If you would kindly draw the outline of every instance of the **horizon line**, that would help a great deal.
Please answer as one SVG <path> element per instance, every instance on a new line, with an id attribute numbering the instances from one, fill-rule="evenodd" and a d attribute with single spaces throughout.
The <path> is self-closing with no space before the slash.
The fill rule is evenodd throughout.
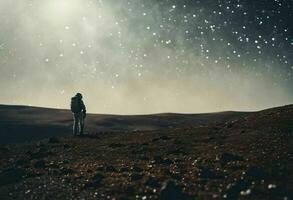
<path id="1" fill-rule="evenodd" d="M 99 115 L 111 115 L 130 116 L 149 115 L 159 115 L 168 114 L 173 115 L 171 114 L 184 115 L 188 115 L 207 114 L 219 113 L 232 112 L 240 112 L 245 113 L 254 112 L 258 112 L 269 109 L 281 107 L 293 105 L 293 104 L 283 104 L 285 105 L 280 105 L 266 108 L 258 110 L 251 110 L 247 111 L 241 110 L 226 110 L 211 112 L 202 112 L 198 113 L 184 112 L 166 112 L 152 113 L 138 114 L 140 113 L 132 114 L 127 114 L 109 113 L 92 113 L 90 112 L 86 114 Z M 52 107 L 36 106 L 32 105 L 14 104 L 4 104 L 0 103 L 0 106 L 20 107 L 26 107 L 35 108 L 46 109 L 59 110 L 70 111 L 71 113 L 70 109 L 63 108 L 57 107 Z"/>

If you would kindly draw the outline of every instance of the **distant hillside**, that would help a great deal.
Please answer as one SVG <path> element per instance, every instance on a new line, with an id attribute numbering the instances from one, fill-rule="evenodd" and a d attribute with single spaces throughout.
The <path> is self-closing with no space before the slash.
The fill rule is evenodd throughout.
<path id="1" fill-rule="evenodd" d="M 0 105 L 0 143 L 15 143 L 41 139 L 54 136 L 59 136 L 70 135 L 72 131 L 72 125 L 73 121 L 71 112 L 68 110 L 44 108 L 37 107 L 21 106 Z M 155 130 L 168 128 L 179 127 L 190 125 L 194 126 L 203 125 L 210 123 L 217 123 L 234 119 L 252 114 L 247 112 L 227 112 L 200 114 L 181 114 L 169 113 L 149 115 L 115 115 L 93 114 L 88 114 L 86 121 L 86 133 L 93 134 L 101 132 L 115 132 L 120 131 L 124 132 L 133 131 L 138 131 Z"/>
<path id="2" fill-rule="evenodd" d="M 0 145 L 0 199 L 94 199 L 105 200 L 109 199 L 130 200 L 144 199 L 161 200 L 192 200 L 196 199 L 213 200 L 221 200 L 248 199 L 252 200 L 293 199 L 293 105 L 289 105 L 251 113 L 226 112 L 222 113 L 185 115 L 179 114 L 165 114 L 134 116 L 89 115 L 88 123 L 93 134 L 99 133 L 82 137 L 56 137 L 25 143 Z M 1 112 L 1 132 L 5 126 L 16 132 L 11 132 L 10 141 L 17 141 L 19 134 L 32 136 L 21 139 L 25 140 L 61 134 L 71 134 L 71 115 L 69 111 L 26 107 L 7 107 L 3 106 Z M 114 133 L 104 132 L 100 134 L 99 130 L 117 131 Z M 127 132 L 136 129 L 145 129 L 145 131 Z"/>

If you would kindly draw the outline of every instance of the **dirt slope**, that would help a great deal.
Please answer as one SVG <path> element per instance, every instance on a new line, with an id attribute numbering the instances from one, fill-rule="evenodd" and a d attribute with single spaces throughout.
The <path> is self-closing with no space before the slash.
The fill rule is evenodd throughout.
<path id="1" fill-rule="evenodd" d="M 102 133 L 85 137 L 63 137 L 46 139 L 25 144 L 3 145 L 0 150 L 0 199 L 164 199 L 288 199 L 292 199 L 293 183 L 293 128 L 293 105 L 258 112 L 223 122 L 211 123 L 203 125 L 192 124 L 159 130 L 146 131 Z"/>
<path id="2" fill-rule="evenodd" d="M 73 121 L 71 112 L 68 110 L 41 108 L 37 107 L 0 105 L 0 144 L 15 143 L 42 139 L 55 136 L 63 136 L 72 134 L 72 125 Z M 92 114 L 88 114 L 86 121 L 86 132 L 92 134 L 102 132 L 125 132 L 137 130 L 155 130 L 181 126 L 188 124 L 194 124 L 201 125 L 213 122 L 221 122 L 247 115 L 251 113 L 239 112 L 223 112 L 221 113 L 199 114 L 166 114 L 144 115 L 114 115 Z"/>

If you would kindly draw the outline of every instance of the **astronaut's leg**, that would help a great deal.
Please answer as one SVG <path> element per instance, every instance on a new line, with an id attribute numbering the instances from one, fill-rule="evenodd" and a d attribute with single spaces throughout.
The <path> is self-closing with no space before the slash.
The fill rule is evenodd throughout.
<path id="1" fill-rule="evenodd" d="M 80 135 L 83 135 L 84 127 L 84 115 L 82 112 L 80 115 Z"/>
<path id="2" fill-rule="evenodd" d="M 79 121 L 78 114 L 76 113 L 73 114 L 74 118 L 73 131 L 73 135 L 76 136 L 78 132 L 79 125 Z"/>

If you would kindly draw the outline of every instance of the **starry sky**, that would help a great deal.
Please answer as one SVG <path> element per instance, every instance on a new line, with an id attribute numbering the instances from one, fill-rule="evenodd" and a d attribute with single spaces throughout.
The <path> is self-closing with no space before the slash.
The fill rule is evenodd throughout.
<path id="1" fill-rule="evenodd" d="M 168 112 L 197 113 L 230 110 L 256 110 L 293 103 L 293 0 L 287 0 L 127 0 L 0 0 L 0 104 L 15 104 L 62 108 L 69 108 L 70 98 L 77 92 L 82 92 L 89 113 L 137 114 Z"/>

